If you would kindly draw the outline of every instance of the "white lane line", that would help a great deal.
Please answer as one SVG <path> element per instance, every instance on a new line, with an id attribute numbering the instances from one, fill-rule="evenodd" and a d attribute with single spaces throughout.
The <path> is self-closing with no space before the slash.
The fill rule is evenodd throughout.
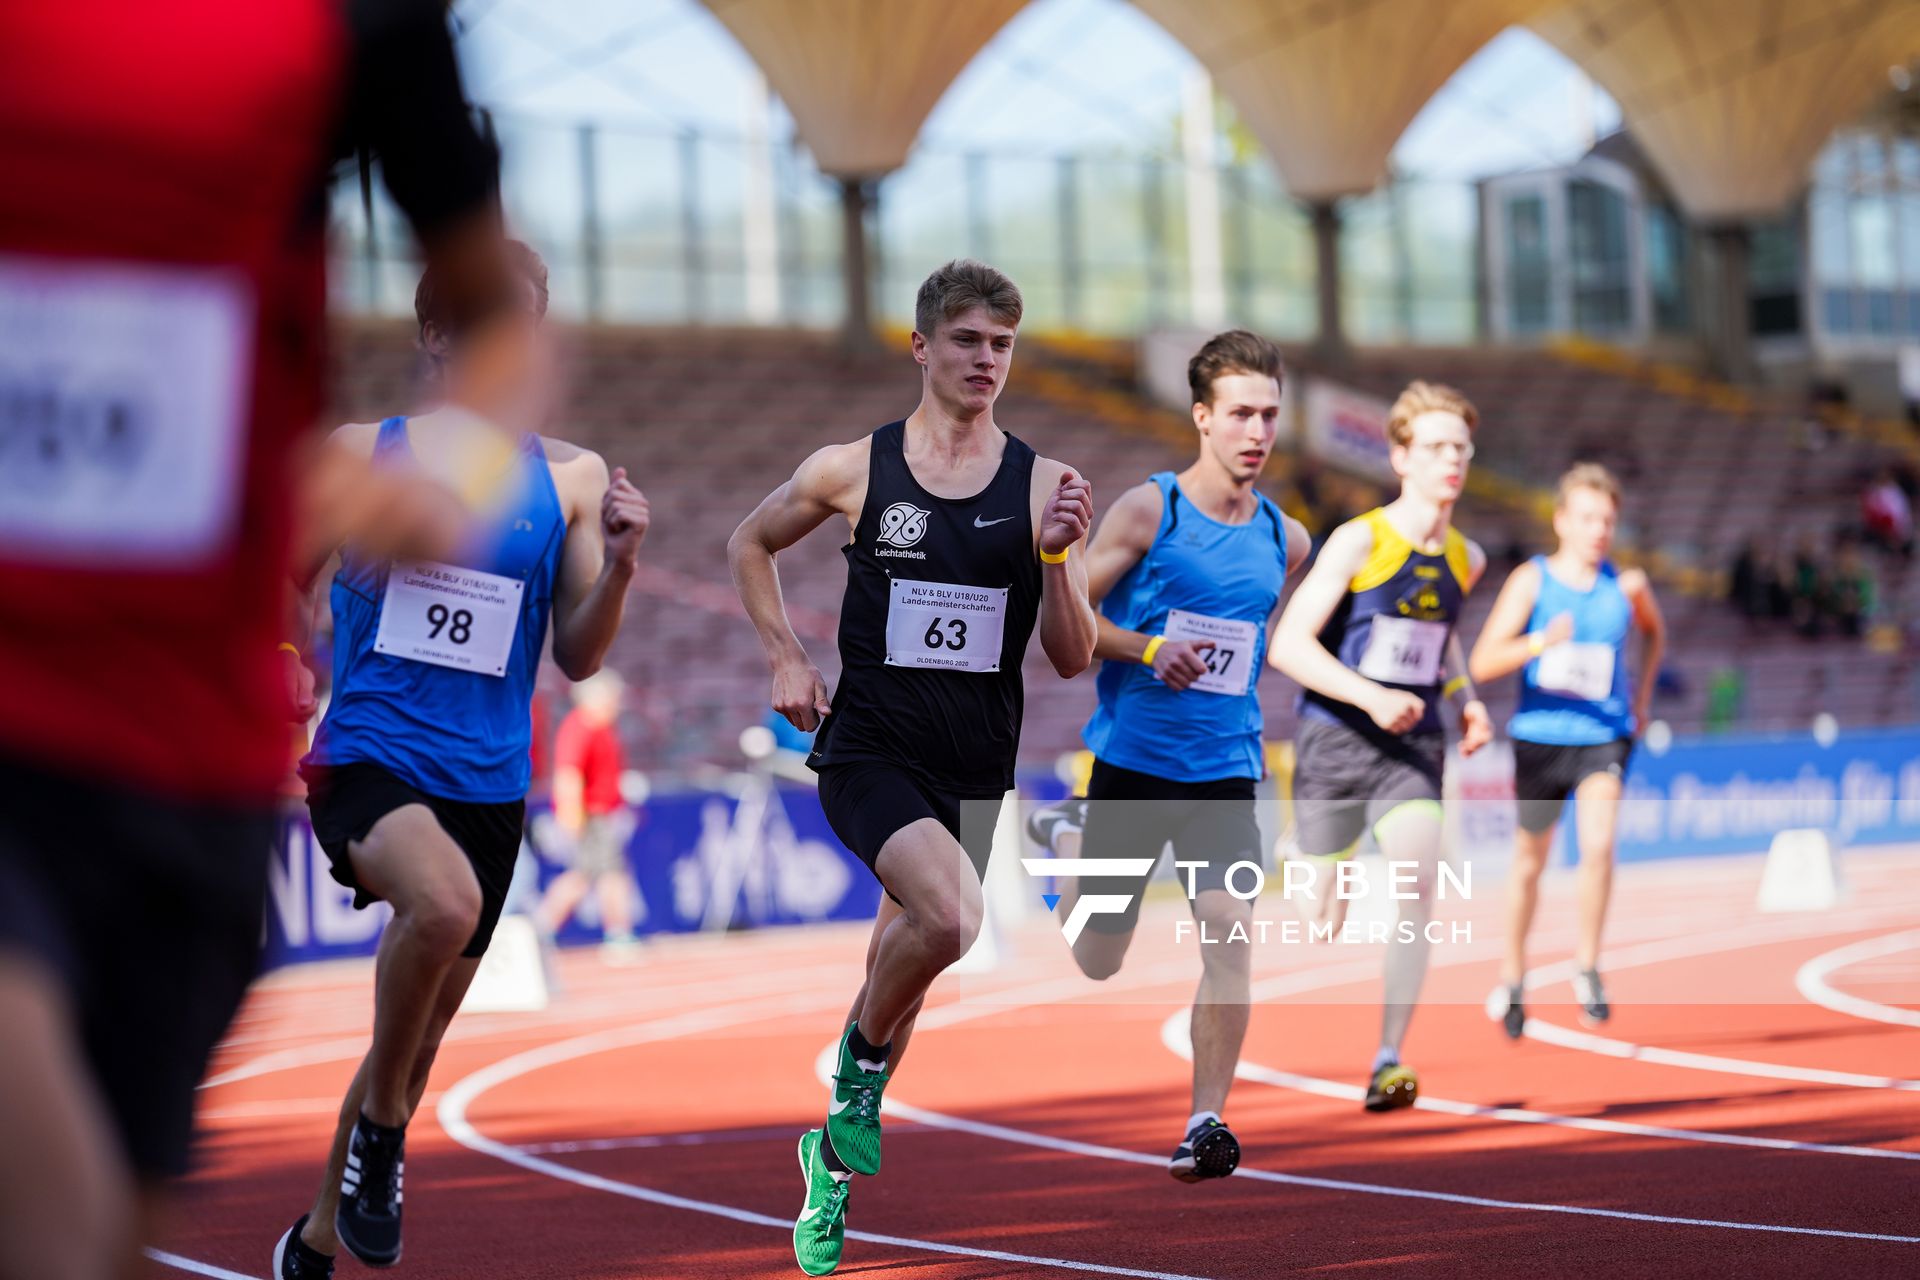
<path id="1" fill-rule="evenodd" d="M 1898 1243 L 1920 1243 L 1920 1237 L 1779 1224 L 1691 1218 L 1584 1206 L 1503 1200 L 1380 1184 L 1283 1174 L 1242 1165 L 1234 1174 L 1258 1180 L 1385 1196 L 1433 1200 L 1479 1207 L 1597 1217 L 1652 1223 Z M 1091 1144 L 964 1119 L 889 1098 L 882 1103 L 884 1111 L 915 1123 L 1068 1153 L 1163 1168 L 1164 1156 Z M 915 1030 L 949 1026 L 1051 999 L 1068 978 L 1001 993 L 992 1006 L 947 1006 L 922 1016 Z M 1259 988 L 1268 996 L 1339 984 L 1378 971 L 1377 959 L 1334 966 L 1324 970 L 1281 974 L 1263 980 Z M 1655 962 L 1673 955 L 1675 944 L 1655 942 L 1617 955 L 1614 967 Z M 1799 936 L 1809 930 L 1772 928 L 1763 938 L 1721 938 L 1719 949 L 1758 945 Z M 816 1056 L 815 1073 L 824 1085 L 830 1078 L 838 1044 L 829 1043 Z M 1486 947 L 1463 948 L 1443 963 L 1464 964 L 1485 959 Z M 1879 1149 L 1859 1148 L 1860 1152 L 1883 1154 Z"/>
<path id="2" fill-rule="evenodd" d="M 1721 1132 L 1673 1128 L 1500 1107 L 1422 1096 L 1415 1107 L 1445 1114 L 1701 1143 L 1902 1160 L 1920 1160 L 1920 1152 L 1873 1147 L 1815 1143 Z M 1808 927 L 1770 928 L 1757 937 L 1752 926 L 1717 935 L 1656 941 L 1608 953 L 1609 971 L 1655 964 L 1677 958 L 1740 950 L 1806 935 Z M 1340 1100 L 1361 1101 L 1366 1091 L 1359 1086 L 1281 1070 L 1245 1060 L 1235 1069 L 1238 1078 Z M 1318 974 L 1292 974 L 1265 980 L 1255 988 L 1263 998 L 1289 994 L 1345 982 L 1357 965 L 1338 966 Z M 1171 1015 L 1161 1026 L 1161 1041 L 1179 1057 L 1192 1061 L 1187 1029 L 1188 1011 L 1182 1010 Z M 1573 974 L 1573 960 L 1529 972 L 1528 987 L 1564 980 Z M 1432 962 L 1435 968 L 1470 963 L 1482 958 L 1483 948 L 1458 948 Z M 1530 1015 L 1527 1024 L 1530 1035 L 1537 1021 Z M 1559 1030 L 1556 1024 L 1539 1024 Z"/>
<path id="3" fill-rule="evenodd" d="M 1363 1194 L 1434 1201 L 1500 1210 L 1549 1213 L 1661 1224 L 1908 1244 L 1920 1243 L 1920 1237 L 1768 1223 L 1695 1218 L 1553 1203 L 1506 1200 L 1383 1184 L 1288 1174 L 1242 1165 L 1232 1175 L 1260 1181 Z M 1164 1169 L 1165 1156 L 1094 1144 L 965 1119 L 888 1098 L 883 1103 L 883 1111 L 917 1124 L 1070 1154 Z M 823 1080 L 831 1068 L 831 1057 L 838 1047 L 830 1045 L 823 1053 Z"/>
<path id="4" fill-rule="evenodd" d="M 1809 960 L 1796 973 L 1795 984 L 1798 991 L 1812 1003 L 1836 1012 L 1860 1018 L 1907 1027 L 1920 1027 L 1920 1011 L 1886 1004 L 1838 990 L 1828 980 L 1830 975 L 1840 969 L 1920 948 L 1920 930 L 1911 930 L 1848 945 Z"/>
<path id="5" fill-rule="evenodd" d="M 148 1259 L 175 1269 L 219 1280 L 262 1280 L 260 1278 L 199 1262 L 183 1256 L 148 1247 L 143 1252 Z"/>
<path id="6" fill-rule="evenodd" d="M 1552 1126 L 1603 1133 L 1732 1146 L 1913 1161 L 1920 1161 L 1920 1152 L 1871 1147 L 1825 1144 L 1712 1131 L 1674 1128 L 1478 1104 L 1422 1095 L 1414 1103 L 1416 1109 L 1463 1117 Z M 1245 1060 L 1236 1067 L 1236 1078 L 1342 1101 L 1362 1102 L 1366 1092 L 1364 1087 L 1281 1070 Z M 1179 1011 L 1161 1025 L 1162 1042 L 1173 1054 L 1191 1062 L 1192 1051 L 1187 1011 Z"/>
<path id="7" fill-rule="evenodd" d="M 1550 1023 L 1530 1012 L 1523 1029 L 1526 1037 L 1565 1048 L 1617 1058 L 1696 1070 L 1850 1087 L 1920 1091 L 1920 1081 L 1820 1068 L 1808 1068 L 1641 1045 Z M 1771 932 L 1734 943 L 1705 938 L 1687 938 L 1647 945 L 1631 953 L 1609 954 L 1604 961 L 1608 970 L 1691 956 L 1713 954 L 1857 929 L 1864 924 L 1879 924 L 1890 912 L 1855 913 L 1841 928 L 1834 923 L 1811 922 L 1807 927 Z M 1529 989 L 1570 979 L 1575 965 L 1570 961 L 1529 972 L 1526 983 Z"/>
<path id="8" fill-rule="evenodd" d="M 471 1043 L 492 1038 L 515 1038 L 534 1030 L 619 1012 L 632 1012 L 636 1002 L 631 994 L 599 996 L 590 1004 L 556 1006 L 543 1013 L 527 1015 L 474 1015 L 470 1020 L 456 1021 L 443 1043 Z M 355 1036 L 331 1039 L 269 1052 L 206 1078 L 196 1087 L 203 1091 L 287 1070 L 363 1057 L 370 1044 L 370 1033 L 363 1032 Z M 814 990 L 826 979 L 849 979 L 850 967 L 841 965 L 776 971 L 768 979 L 750 984 L 736 978 L 729 985 L 718 982 L 671 989 L 676 999 L 688 997 L 700 1003 L 699 987 L 729 987 L 729 997 L 756 996 L 764 992 Z"/>
<path id="9" fill-rule="evenodd" d="M 529 1155 L 569 1154 L 586 1152 L 712 1145 L 794 1138 L 794 1126 L 786 1125 L 776 1127 L 702 1133 L 681 1133 L 519 1144 L 517 1149 Z M 919 1131 L 919 1126 L 906 1124 L 889 1128 L 888 1136 Z"/>
<path id="10" fill-rule="evenodd" d="M 436 1112 L 442 1128 L 460 1145 L 517 1166 L 580 1186 L 649 1203 L 715 1216 L 746 1224 L 792 1232 L 793 1220 L 665 1192 L 595 1175 L 533 1155 L 480 1134 L 466 1117 L 469 1108 L 480 1096 L 504 1083 L 549 1066 L 617 1048 L 687 1035 L 719 1026 L 795 1011 L 790 998 L 774 1009 L 749 1011 L 743 1006 L 710 1010 L 572 1038 L 511 1056 L 463 1078 L 445 1093 Z M 846 1239 L 928 1253 L 1023 1264 L 1065 1271 L 1151 1280 L 1201 1280 L 1205 1277 L 1108 1265 L 853 1230 L 846 1231 Z M 843 1002 L 837 999 L 832 1004 L 808 1007 L 839 1008 Z"/>
<path id="11" fill-rule="evenodd" d="M 1231 1176 L 1305 1187 L 1402 1198 L 1428 1200 L 1495 1209 L 1607 1218 L 1670 1225 L 1716 1228 L 1920 1245 L 1920 1237 L 1736 1221 L 1692 1218 L 1563 1204 L 1504 1200 L 1380 1184 L 1288 1174 L 1252 1168 L 1243 1164 Z M 882 1108 L 918 1123 L 1024 1145 L 1163 1169 L 1165 1156 L 1074 1141 L 955 1117 L 887 1099 Z"/>
<path id="12" fill-rule="evenodd" d="M 1661 1048 L 1613 1039 L 1539 1020 L 1529 1015 L 1525 1028 L 1525 1036 L 1562 1047 L 1622 1059 L 1703 1071 L 1848 1087 L 1920 1091 L 1920 1081 L 1816 1068 L 1807 1068 Z"/>

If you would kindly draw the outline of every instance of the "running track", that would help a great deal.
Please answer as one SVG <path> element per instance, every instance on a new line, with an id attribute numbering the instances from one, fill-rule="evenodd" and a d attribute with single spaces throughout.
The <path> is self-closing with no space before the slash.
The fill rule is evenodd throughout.
<path id="1" fill-rule="evenodd" d="M 1496 970 L 1495 891 L 1448 913 L 1475 925 L 1475 941 L 1440 947 L 1406 1052 L 1427 1093 L 1419 1110 L 1374 1117 L 1356 1105 L 1377 1024 L 1378 950 L 1274 945 L 1256 950 L 1257 1005 L 1229 1115 L 1246 1148 L 1243 1169 L 1227 1181 L 1187 1186 L 1168 1179 L 1163 1164 L 1189 1109 L 1185 1006 L 1197 971 L 1196 950 L 1171 941 L 1181 902 L 1152 902 L 1126 970 L 1105 985 L 1078 977 L 1049 918 L 1023 924 L 994 972 L 943 978 L 892 1090 L 884 1175 L 856 1183 L 844 1274 L 895 1274 L 915 1280 L 1078 1275 L 1234 1279 L 1313 1271 L 1345 1274 L 1920 1275 L 1920 853 L 1853 854 L 1850 904 L 1833 912 L 1761 917 L 1751 912 L 1759 861 L 1719 859 L 1622 869 L 1605 965 L 1617 1014 L 1602 1032 L 1581 1028 L 1567 1003 L 1572 881 L 1549 879 L 1538 929 L 1530 1037 L 1509 1044 L 1479 1008 Z M 468 1016 L 456 1022 L 411 1138 L 405 1275 L 415 1277 L 793 1277 L 788 1231 L 800 1191 L 793 1143 L 822 1110 L 818 1062 L 857 983 L 865 929 L 835 927 L 662 941 L 635 968 L 605 969 L 591 953 L 566 957 L 563 993 L 544 1014 Z M 308 1203 L 338 1099 L 365 1044 L 371 974 L 359 963 L 279 973 L 258 986 L 218 1054 L 202 1099 L 203 1149 L 153 1274 L 264 1277 L 273 1240 Z"/>

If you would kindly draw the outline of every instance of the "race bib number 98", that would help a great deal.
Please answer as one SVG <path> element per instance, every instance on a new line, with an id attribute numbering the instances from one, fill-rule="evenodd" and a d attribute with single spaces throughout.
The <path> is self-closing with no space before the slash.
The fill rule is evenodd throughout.
<path id="1" fill-rule="evenodd" d="M 1413 686 L 1431 685 L 1437 682 L 1448 631 L 1447 625 L 1441 622 L 1377 615 L 1371 622 L 1368 644 L 1358 668 L 1360 675 L 1377 682 Z"/>
<path id="2" fill-rule="evenodd" d="M 974 672 L 994 672 L 999 670 L 1009 589 L 966 586 L 896 578 L 892 580 L 886 631 L 886 664 L 894 666 Z"/>
<path id="3" fill-rule="evenodd" d="M 459 567 L 429 562 L 394 564 L 390 570 L 374 647 L 377 653 L 494 677 L 504 676 L 519 620 L 525 584 L 520 580 Z"/>
<path id="4" fill-rule="evenodd" d="M 127 263 L 74 262 L 0 256 L 0 538 L 11 554 L 47 563 L 81 563 L 109 559 L 118 567 L 188 569 L 221 555 L 235 534 L 248 419 L 254 318 L 253 294 L 243 280 L 218 270 Z"/>
<path id="5" fill-rule="evenodd" d="M 1614 676 L 1615 653 L 1611 645 L 1596 643 L 1569 643 L 1548 647 L 1538 659 L 1536 683 L 1542 690 L 1589 702 L 1601 702 L 1611 696 Z"/>
<path id="6" fill-rule="evenodd" d="M 1195 680 L 1188 688 L 1214 694 L 1243 695 L 1248 692 L 1253 673 L 1257 670 L 1258 656 L 1255 652 L 1259 629 L 1253 622 L 1218 618 L 1176 609 L 1170 611 L 1163 633 L 1169 641 L 1213 641 L 1213 647 L 1198 653 L 1208 668 L 1206 674 Z"/>

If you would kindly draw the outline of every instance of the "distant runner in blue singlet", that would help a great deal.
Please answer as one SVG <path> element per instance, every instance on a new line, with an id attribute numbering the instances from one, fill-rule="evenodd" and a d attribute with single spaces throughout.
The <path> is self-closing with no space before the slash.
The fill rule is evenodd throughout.
<path id="1" fill-rule="evenodd" d="M 531 694 L 551 622 L 553 660 L 570 679 L 581 680 L 597 671 L 622 621 L 625 596 L 649 520 L 645 498 L 594 453 L 528 432 L 510 457 L 476 451 L 469 421 L 456 409 L 339 428 L 329 444 L 384 466 L 415 467 L 473 490 L 494 493 L 494 536 L 456 563 L 386 562 L 343 547 L 330 593 L 335 627 L 333 697 L 302 767 L 314 832 L 339 882 L 354 889 L 356 906 L 387 900 L 394 910 L 381 941 L 372 1046 L 343 1104 L 332 1155 L 313 1206 L 281 1239 L 272 1261 L 276 1278 L 325 1274 L 341 1246 L 370 1266 L 392 1265 L 401 1248 L 401 1175 L 405 1128 L 419 1103 L 438 1044 L 464 996 L 496 926 L 517 855 L 530 772 Z M 421 342 L 450 394 L 460 386 L 463 356 L 430 272 L 415 295 Z M 545 359 L 536 326 L 546 309 L 546 269 L 531 249 L 515 243 L 531 359 Z"/>
<path id="2" fill-rule="evenodd" d="M 1034 838 L 1062 858 L 1135 859 L 1143 873 L 1119 879 L 1062 877 L 1057 907 L 1076 960 L 1088 976 L 1103 979 L 1118 971 L 1133 936 L 1148 872 L 1169 842 L 1181 867 L 1204 962 L 1203 983 L 1193 1009 L 1193 1111 L 1169 1166 L 1173 1177 L 1190 1182 L 1231 1174 L 1240 1159 L 1238 1142 L 1221 1117 L 1248 1021 L 1251 904 L 1227 893 L 1227 870 L 1238 861 L 1264 861 L 1254 810 L 1254 784 L 1265 775 L 1262 716 L 1256 687 L 1271 621 L 1288 575 L 1303 563 L 1310 540 L 1304 528 L 1254 488 L 1276 439 L 1283 373 L 1279 350 L 1264 338 L 1238 329 L 1212 337 L 1188 364 L 1193 420 L 1200 436 L 1198 459 L 1182 473 L 1161 472 L 1118 498 L 1103 520 L 1088 552 L 1089 594 L 1100 607 L 1098 705 L 1082 736 L 1095 757 L 1085 799 L 1038 810 L 1028 822 Z"/>
<path id="3" fill-rule="evenodd" d="M 1633 741 L 1644 728 L 1665 642 L 1665 625 L 1646 574 L 1638 569 L 1618 570 L 1609 559 L 1622 491 L 1606 468 L 1585 462 L 1570 469 L 1559 483 L 1553 524 L 1560 545 L 1552 556 L 1535 556 L 1511 573 L 1472 652 L 1471 671 L 1482 682 L 1523 671 L 1519 710 L 1508 725 L 1514 744 L 1519 831 L 1508 883 L 1507 944 L 1500 985 L 1489 998 L 1488 1010 L 1516 1040 L 1524 1031 L 1523 995 L 1527 938 L 1537 901 L 1538 883 L 1565 800 L 1574 794 L 1580 866 L 1580 929 L 1574 985 L 1584 1021 L 1598 1025 L 1611 1015 L 1597 969 L 1602 930 L 1610 896 L 1617 813 Z M 1636 676 L 1628 676 L 1628 639 L 1637 630 L 1645 638 Z"/>
<path id="4" fill-rule="evenodd" d="M 1457 390 L 1416 380 L 1393 403 L 1387 423 L 1390 463 L 1403 482 L 1399 498 L 1334 530 L 1281 618 L 1269 658 L 1304 688 L 1292 786 L 1297 845 L 1317 873 L 1321 928 L 1342 929 L 1346 904 L 1331 892 L 1332 863 L 1350 856 L 1369 831 L 1389 866 L 1415 877 L 1387 941 L 1380 1046 L 1372 1062 L 1364 1106 L 1377 1111 L 1409 1106 L 1417 1099 L 1418 1080 L 1399 1057 L 1439 925 L 1431 916 L 1441 851 L 1441 796 L 1445 742 L 1438 705 L 1449 696 L 1461 696 L 1462 754 L 1471 754 L 1491 739 L 1492 725 L 1469 680 L 1455 627 L 1466 596 L 1484 570 L 1485 555 L 1451 526 L 1474 449 L 1475 408 Z"/>

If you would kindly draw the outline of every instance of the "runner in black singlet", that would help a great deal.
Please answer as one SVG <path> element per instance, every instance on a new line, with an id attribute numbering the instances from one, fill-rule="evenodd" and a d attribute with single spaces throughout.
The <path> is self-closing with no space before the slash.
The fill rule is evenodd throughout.
<path id="1" fill-rule="evenodd" d="M 886 890 L 868 953 L 867 976 L 841 1039 L 828 1120 L 799 1140 L 807 1197 L 793 1234 L 796 1260 L 807 1274 L 824 1275 L 839 1265 L 850 1176 L 880 1169 L 880 1097 L 931 982 L 971 947 L 983 917 L 980 885 L 1001 800 L 1012 784 L 1023 699 L 1020 666 L 1035 625 L 1054 670 L 1069 678 L 1090 665 L 1096 630 L 1080 557 L 1067 555 L 1091 523 L 1091 488 L 1065 465 L 1041 457 L 995 424 L 992 409 L 1006 377 L 1023 304 L 1009 279 L 979 262 L 953 262 L 932 274 L 918 293 L 913 351 L 923 371 L 923 398 L 913 414 L 860 440 L 817 451 L 741 524 L 728 546 L 735 582 L 774 667 L 772 705 L 799 729 L 821 729 L 813 758 L 825 811 L 838 836 L 870 866 Z M 832 699 L 785 617 L 774 556 L 837 514 L 849 523 L 848 580 L 838 633 L 843 675 Z"/>

